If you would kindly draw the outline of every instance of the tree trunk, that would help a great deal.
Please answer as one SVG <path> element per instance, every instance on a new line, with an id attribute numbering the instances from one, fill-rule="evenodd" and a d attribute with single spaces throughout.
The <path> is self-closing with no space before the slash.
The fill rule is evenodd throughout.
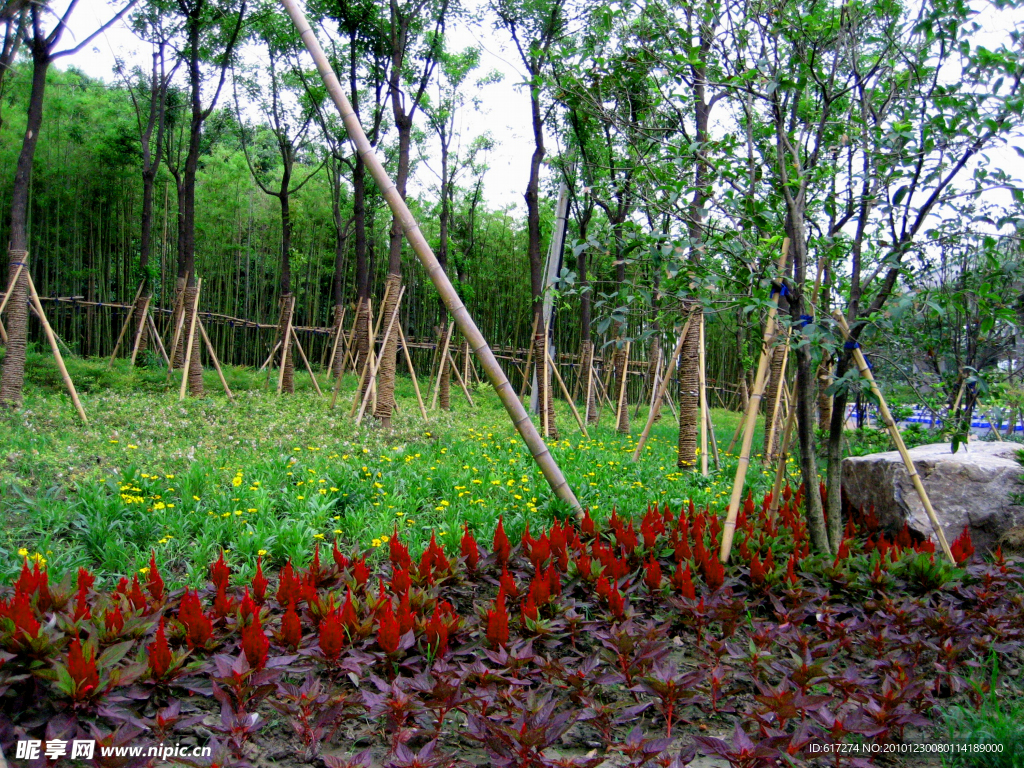
<path id="1" fill-rule="evenodd" d="M 535 373 L 537 378 L 539 395 L 538 406 L 542 411 L 542 426 L 545 419 L 543 411 L 546 410 L 547 431 L 545 437 L 550 440 L 558 441 L 559 437 L 556 422 L 556 418 L 550 380 L 552 376 L 549 368 L 545 364 L 547 360 L 545 334 L 542 327 L 535 335 L 533 340 L 534 346 Z"/>
<path id="2" fill-rule="evenodd" d="M 765 415 L 762 455 L 764 464 L 774 466 L 780 452 L 781 432 L 783 428 L 781 410 L 775 407 L 783 402 L 780 388 L 786 388 L 784 365 L 786 354 L 786 346 L 782 338 L 783 334 L 780 328 L 776 334 L 771 346 L 770 378 L 764 399 Z"/>
<path id="3" fill-rule="evenodd" d="M 694 302 L 689 315 L 690 329 L 683 344 L 677 366 L 679 382 L 678 396 L 679 408 L 679 433 L 677 466 L 686 471 L 695 471 L 697 467 L 698 421 L 700 416 L 699 375 L 699 364 L 700 334 L 692 330 L 698 328 L 702 318 L 702 305 L 698 302 Z"/>
<path id="4" fill-rule="evenodd" d="M 440 408 L 447 411 L 451 409 L 450 399 L 451 379 L 451 370 L 446 357 L 440 361 L 441 371 L 439 379 L 439 386 L 438 399 Z M 443 350 L 445 338 L 448 330 L 446 321 L 443 321 L 439 326 L 438 345 L 439 354 Z"/>
<path id="5" fill-rule="evenodd" d="M 27 225 L 33 160 L 41 124 L 46 77 L 50 59 L 43 41 L 35 40 L 32 45 L 33 59 L 32 82 L 25 136 L 17 163 L 11 201 L 11 222 L 9 248 L 9 270 L 8 283 L 11 294 L 6 310 L 8 341 L 0 382 L 0 405 L 15 409 L 22 403 L 28 328 L 28 295 L 29 261 L 27 237 Z M 24 265 L 17 283 L 12 285 L 11 281 L 20 263 Z"/>
<path id="6" fill-rule="evenodd" d="M 824 354 L 817 370 L 818 423 L 818 429 L 824 431 L 830 428 L 833 400 L 826 392 L 832 381 L 832 361 L 830 356 Z"/>

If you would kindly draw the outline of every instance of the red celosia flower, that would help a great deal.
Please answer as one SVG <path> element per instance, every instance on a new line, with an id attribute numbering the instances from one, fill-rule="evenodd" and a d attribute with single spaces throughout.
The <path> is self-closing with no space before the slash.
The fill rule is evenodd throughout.
<path id="1" fill-rule="evenodd" d="M 541 536 L 535 541 L 529 554 L 531 561 L 536 565 L 541 565 L 550 557 L 550 542 L 546 533 L 542 532 Z"/>
<path id="2" fill-rule="evenodd" d="M 124 619 L 119 606 L 115 605 L 112 610 L 107 610 L 104 616 L 104 626 L 107 633 L 114 636 L 120 635 L 124 628 Z"/>
<path id="3" fill-rule="evenodd" d="M 246 587 L 244 595 L 239 607 L 239 611 L 240 615 L 243 620 L 252 617 L 256 614 L 256 607 L 249 593 L 248 587 Z"/>
<path id="4" fill-rule="evenodd" d="M 162 617 L 153 643 L 147 644 L 148 658 L 148 664 L 154 680 L 162 680 L 169 670 L 172 663 L 172 655 L 165 635 L 164 622 Z"/>
<path id="5" fill-rule="evenodd" d="M 558 558 L 562 558 L 566 553 L 567 540 L 564 529 L 562 527 L 560 521 L 556 520 L 550 529 L 549 538 L 550 548 L 552 555 Z"/>
<path id="6" fill-rule="evenodd" d="M 499 587 L 506 594 L 513 599 L 517 598 L 519 596 L 519 592 L 514 580 L 507 568 L 507 565 L 503 569 L 499 582 Z"/>
<path id="7" fill-rule="evenodd" d="M 302 638 L 302 631 L 301 622 L 295 608 L 294 604 L 290 604 L 282 617 L 280 638 L 283 644 L 294 650 L 299 646 Z"/>
<path id="8" fill-rule="evenodd" d="M 307 572 L 307 580 L 314 588 L 320 585 L 324 575 L 322 571 L 319 553 L 319 542 L 314 547 L 314 556 Z"/>
<path id="9" fill-rule="evenodd" d="M 622 546 L 625 551 L 627 556 L 631 556 L 637 547 L 639 542 L 634 529 L 632 519 L 625 528 L 621 528 L 616 531 L 615 535 L 617 543 Z"/>
<path id="10" fill-rule="evenodd" d="M 788 561 L 786 579 L 792 584 L 797 584 L 798 578 L 795 572 L 796 556 L 794 552 Z"/>
<path id="11" fill-rule="evenodd" d="M 536 622 L 539 618 L 539 614 L 532 591 L 523 602 L 521 606 L 521 621 L 524 626 L 526 625 L 528 619 Z"/>
<path id="12" fill-rule="evenodd" d="M 509 619 L 506 607 L 506 597 L 504 591 L 500 588 L 493 608 L 487 611 L 486 633 L 487 640 L 494 649 L 507 645 L 509 638 Z"/>
<path id="13" fill-rule="evenodd" d="M 95 658 L 95 649 L 90 645 L 88 658 L 84 653 L 79 639 L 76 635 L 69 647 L 66 663 L 66 667 L 74 685 L 74 692 L 73 697 L 77 702 L 86 698 L 99 687 L 99 678 Z"/>
<path id="14" fill-rule="evenodd" d="M 585 553 L 578 555 L 576 562 L 576 566 L 580 577 L 586 581 L 591 581 L 593 578 L 592 570 L 593 564 L 590 556 Z"/>
<path id="15" fill-rule="evenodd" d="M 342 553 L 339 551 L 336 540 L 333 544 L 332 555 L 338 570 L 341 571 L 348 567 L 349 563 L 348 558 Z"/>
<path id="16" fill-rule="evenodd" d="M 692 580 L 689 563 L 688 562 L 684 570 L 679 562 L 677 564 L 671 580 L 674 588 L 685 598 L 692 600 L 696 599 L 695 589 Z"/>
<path id="17" fill-rule="evenodd" d="M 398 649 L 401 638 L 399 623 L 393 613 L 390 601 L 385 606 L 383 613 L 379 621 L 377 641 L 380 647 L 389 655 L 395 653 Z"/>
<path id="18" fill-rule="evenodd" d="M 217 561 L 211 565 L 210 573 L 212 583 L 219 589 L 223 583 L 225 589 L 227 588 L 230 576 L 230 570 L 224 559 L 224 554 L 222 550 Z"/>
<path id="19" fill-rule="evenodd" d="M 306 601 L 309 606 L 319 606 L 320 602 L 319 596 L 316 585 L 316 579 L 312 573 L 307 573 L 300 579 L 300 591 L 302 599 Z"/>
<path id="20" fill-rule="evenodd" d="M 359 560 L 354 562 L 353 567 L 353 576 L 358 587 L 365 585 L 369 578 L 369 570 L 365 563 L 365 555 Z"/>
<path id="21" fill-rule="evenodd" d="M 775 561 L 773 551 L 770 547 L 767 551 L 767 555 L 764 559 L 763 563 L 766 574 L 770 573 L 774 570 L 775 566 Z"/>
<path id="22" fill-rule="evenodd" d="M 675 558 L 677 563 L 691 559 L 693 555 L 688 542 L 688 531 L 680 530 L 678 540 L 673 545 Z"/>
<path id="23" fill-rule="evenodd" d="M 475 570 L 479 559 L 479 549 L 476 541 L 467 525 L 464 525 L 464 532 L 460 542 L 460 552 L 465 561 L 468 568 L 471 571 Z"/>
<path id="24" fill-rule="evenodd" d="M 709 556 L 706 561 L 704 574 L 706 583 L 713 592 L 723 586 L 725 573 L 723 565 L 716 556 Z"/>
<path id="25" fill-rule="evenodd" d="M 252 622 L 243 628 L 241 633 L 242 641 L 242 649 L 250 667 L 257 670 L 265 667 L 268 657 L 269 641 L 264 632 L 258 615 L 254 613 Z"/>
<path id="26" fill-rule="evenodd" d="M 224 618 L 233 612 L 235 606 L 235 602 L 234 598 L 227 595 L 226 586 L 223 582 L 218 586 L 218 590 L 213 603 L 213 608 L 215 616 L 219 618 Z"/>
<path id="27" fill-rule="evenodd" d="M 432 651 L 435 658 L 440 658 L 446 655 L 448 650 L 449 628 L 441 612 L 441 606 L 439 604 L 435 606 L 433 613 L 424 630 L 424 637 L 427 645 Z"/>
<path id="28" fill-rule="evenodd" d="M 757 553 L 755 552 L 752 557 L 750 563 L 750 574 L 751 582 L 756 586 L 760 586 L 764 584 L 766 577 L 766 571 L 759 558 Z"/>
<path id="29" fill-rule="evenodd" d="M 603 574 L 599 576 L 597 581 L 596 590 L 597 595 L 602 598 L 607 600 L 611 590 L 611 585 L 607 577 Z"/>
<path id="30" fill-rule="evenodd" d="M 203 610 L 197 592 L 186 591 L 181 600 L 178 618 L 186 626 L 186 640 L 190 648 L 204 648 L 212 638 L 212 621 Z"/>
<path id="31" fill-rule="evenodd" d="M 492 548 L 495 555 L 499 563 L 504 565 L 508 560 L 511 550 L 511 546 L 504 529 L 503 524 L 503 516 L 499 516 L 499 521 L 493 537 Z"/>
<path id="32" fill-rule="evenodd" d="M 27 557 L 24 562 L 21 574 L 15 585 L 15 590 L 30 596 L 36 593 L 36 607 L 43 612 L 47 611 L 52 605 L 52 599 L 48 587 L 48 571 L 40 569 L 38 559 L 33 565 L 31 572 L 28 567 Z"/>
<path id="33" fill-rule="evenodd" d="M 589 508 L 584 510 L 584 516 L 580 526 L 581 531 L 586 535 L 590 536 L 594 536 L 596 532 L 596 526 L 589 513 Z"/>
<path id="34" fill-rule="evenodd" d="M 130 592 L 129 590 L 128 597 L 130 602 L 135 610 L 140 610 L 146 607 L 146 599 L 141 590 L 140 584 L 138 580 L 138 575 L 134 573 Z"/>
<path id="35" fill-rule="evenodd" d="M 346 592 L 346 598 L 338 618 L 340 622 L 346 629 L 351 630 L 355 629 L 358 624 L 358 618 L 353 605 L 351 587 Z"/>
<path id="36" fill-rule="evenodd" d="M 36 618 L 29 594 L 19 591 L 15 595 L 11 605 L 10 614 L 15 626 L 15 635 L 17 636 L 22 632 L 26 633 L 29 637 L 34 638 L 38 637 L 42 625 Z"/>
<path id="37" fill-rule="evenodd" d="M 81 567 L 79 567 L 77 575 L 77 588 L 79 592 L 88 592 L 93 586 L 95 582 L 95 576 L 86 569 Z"/>
<path id="38" fill-rule="evenodd" d="M 662 570 L 659 562 L 651 556 L 644 567 L 645 571 L 644 578 L 644 583 L 651 592 L 659 591 L 662 583 Z"/>
<path id="39" fill-rule="evenodd" d="M 298 603 L 302 598 L 301 582 L 294 574 L 294 570 L 290 559 L 279 573 L 279 585 L 276 594 L 277 601 L 281 605 L 287 605 L 293 603 Z"/>
<path id="40" fill-rule="evenodd" d="M 549 564 L 546 572 L 546 576 L 549 586 L 549 592 L 551 596 L 560 596 L 562 592 L 561 580 L 559 572 L 554 562 Z"/>
<path id="41" fill-rule="evenodd" d="M 81 620 L 91 618 L 91 611 L 88 602 L 88 589 L 81 581 L 76 596 L 76 605 L 73 620 L 77 622 Z"/>
<path id="42" fill-rule="evenodd" d="M 400 636 L 404 635 L 414 628 L 416 616 L 410 605 L 409 591 L 402 593 L 396 617 L 398 622 Z M 390 601 L 386 604 L 390 607 Z"/>
<path id="43" fill-rule="evenodd" d="M 850 552 L 848 543 L 845 539 L 841 542 L 832 567 L 837 567 L 840 561 L 849 558 Z"/>
<path id="44" fill-rule="evenodd" d="M 253 595 L 255 600 L 258 604 L 262 604 L 265 600 L 267 589 L 270 581 L 263 575 L 261 563 L 263 556 L 258 556 L 256 573 L 253 578 L 252 583 Z"/>
<path id="45" fill-rule="evenodd" d="M 411 580 L 408 571 L 401 569 L 396 566 L 393 572 L 391 580 L 391 590 L 395 595 L 399 595 L 409 591 L 411 587 Z"/>
<path id="46" fill-rule="evenodd" d="M 346 635 L 345 628 L 337 611 L 332 611 L 325 616 L 320 624 L 320 635 L 318 641 L 320 649 L 326 658 L 333 661 L 337 659 L 346 642 Z"/>
<path id="47" fill-rule="evenodd" d="M 535 574 L 530 585 L 528 594 L 538 606 L 546 605 L 550 600 L 550 587 L 549 582 L 545 574 L 541 572 L 540 567 L 536 565 Z"/>
<path id="48" fill-rule="evenodd" d="M 951 546 L 950 549 L 958 565 L 962 564 L 971 558 L 975 552 L 968 526 L 966 524 L 963 530 Z"/>
<path id="49" fill-rule="evenodd" d="M 391 562 L 396 569 L 403 569 L 408 570 L 412 563 L 411 557 L 408 549 L 400 539 L 397 524 L 389 541 L 389 555 Z"/>
<path id="50" fill-rule="evenodd" d="M 625 599 L 619 591 L 617 587 L 613 587 L 610 591 L 608 598 L 609 611 L 614 618 L 619 619 L 624 618 L 625 612 Z"/>
<path id="51" fill-rule="evenodd" d="M 154 601 L 158 602 L 163 598 L 164 592 L 164 583 L 159 572 L 155 559 L 155 552 L 152 552 L 149 563 L 149 567 L 147 583 L 147 588 Z"/>

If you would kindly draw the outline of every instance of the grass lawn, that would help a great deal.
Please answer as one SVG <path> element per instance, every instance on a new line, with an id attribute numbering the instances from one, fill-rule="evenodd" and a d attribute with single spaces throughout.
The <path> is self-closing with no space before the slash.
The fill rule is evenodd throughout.
<path id="1" fill-rule="evenodd" d="M 453 412 L 432 411 L 423 423 L 409 378 L 399 378 L 396 394 L 400 409 L 388 431 L 366 421 L 359 429 L 348 416 L 356 381 L 346 376 L 336 410 L 314 392 L 308 374 L 296 372 L 296 395 L 277 397 L 272 379 L 244 368 L 225 370 L 237 402 L 225 399 L 213 370 L 206 373 L 207 398 L 178 402 L 176 381 L 168 385 L 164 368 L 130 368 L 121 360 L 108 372 L 105 360 L 68 360 L 90 421 L 84 427 L 64 392 L 50 355 L 30 354 L 24 408 L 0 417 L 0 576 L 9 579 L 21 565 L 20 551 L 45 559 L 55 577 L 84 566 L 107 578 L 144 567 L 153 550 L 170 583 L 201 584 L 208 564 L 223 548 L 243 576 L 250 577 L 259 552 L 272 568 L 291 561 L 304 566 L 315 540 L 339 540 L 339 547 L 356 550 L 379 547 L 397 525 L 415 553 L 422 551 L 434 530 L 450 552 L 465 522 L 481 540 L 489 540 L 500 514 L 511 537 L 518 537 L 529 520 L 537 528 L 568 512 L 552 494 L 489 386 L 475 391 L 475 409 L 453 388 Z M 630 436 L 617 434 L 608 408 L 585 440 L 565 403 L 558 402 L 561 439 L 550 448 L 580 500 L 597 519 L 607 519 L 615 509 L 639 516 L 653 500 L 680 506 L 687 500 L 725 510 L 736 461 L 723 455 L 741 415 L 720 409 L 712 412 L 724 464 L 708 478 L 676 469 L 677 425 L 667 407 L 637 464 L 630 459 L 648 410 L 642 407 Z M 753 466 L 747 478 L 760 489 L 769 479 Z M 325 375 L 320 388 L 330 391 Z"/>

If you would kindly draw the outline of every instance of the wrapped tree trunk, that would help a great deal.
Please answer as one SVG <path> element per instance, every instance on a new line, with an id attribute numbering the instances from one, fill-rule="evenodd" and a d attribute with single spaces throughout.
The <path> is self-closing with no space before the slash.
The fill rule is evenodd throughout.
<path id="1" fill-rule="evenodd" d="M 681 352 L 678 365 L 679 385 L 678 395 L 679 409 L 679 433 L 677 465 L 680 469 L 691 471 L 696 470 L 699 420 L 701 416 L 700 409 L 699 382 L 700 333 L 687 333 Z M 702 319 L 702 307 L 698 302 L 690 309 L 691 327 L 698 327 Z"/>
<path id="2" fill-rule="evenodd" d="M 448 362 L 447 355 L 440 361 L 441 371 L 439 379 L 439 391 L 438 395 L 439 405 L 442 410 L 451 410 L 450 394 L 451 384 L 451 370 Z M 438 341 L 439 355 L 443 347 L 448 328 L 447 322 L 442 322 L 439 328 Z"/>
<path id="3" fill-rule="evenodd" d="M 772 351 L 770 366 L 770 379 L 764 400 L 765 410 L 765 423 L 762 454 L 765 462 L 772 465 L 776 462 L 780 449 L 782 426 L 782 418 L 776 406 L 781 404 L 780 389 L 785 387 L 785 377 L 784 366 L 786 354 L 785 344 L 779 340 L 780 334 L 777 334 Z"/>
<path id="4" fill-rule="evenodd" d="M 133 342 L 132 350 L 136 349 L 140 353 L 146 350 L 148 346 L 148 326 L 147 322 L 148 312 L 149 291 L 144 291 L 136 300 L 134 305 L 133 316 L 135 320 L 135 327 L 132 338 Z"/>
<path id="5" fill-rule="evenodd" d="M 11 293 L 5 309 L 8 338 L 0 383 L 0 405 L 12 408 L 20 407 L 22 400 L 22 391 L 27 344 L 29 291 L 28 286 L 28 252 L 23 250 L 9 250 L 8 289 Z M 19 264 L 23 266 L 16 282 L 12 282 L 18 270 Z"/>
<path id="6" fill-rule="evenodd" d="M 344 311 L 344 306 L 340 303 L 336 303 L 334 309 L 334 340 L 335 338 L 333 355 L 330 365 L 330 375 L 333 377 L 339 376 L 343 373 L 344 363 L 345 348 L 344 337 L 344 329 L 342 322 Z"/>
<path id="7" fill-rule="evenodd" d="M 287 326 L 292 324 L 293 297 L 291 293 L 281 295 L 279 306 L 278 340 L 282 343 L 282 357 L 280 364 L 284 369 L 282 379 L 282 392 L 294 394 L 294 365 L 292 347 L 291 343 L 285 344 L 285 335 Z"/>
<path id="8" fill-rule="evenodd" d="M 398 345 L 397 333 L 392 333 L 387 339 L 381 353 L 381 359 L 378 371 L 378 386 L 377 399 L 374 415 L 385 427 L 390 425 L 392 411 L 395 403 L 394 398 L 396 364 Z M 398 309 L 398 302 L 402 279 L 401 274 L 389 273 L 386 283 L 388 287 L 387 299 L 383 309 L 382 329 L 387 328 Z"/>
<path id="9" fill-rule="evenodd" d="M 546 422 L 547 427 L 545 437 L 552 440 L 559 440 L 559 434 L 557 429 L 551 384 L 551 374 L 547 367 L 547 354 L 544 331 L 542 330 L 534 335 L 534 352 L 535 370 L 538 388 L 538 401 L 541 412 L 542 425 Z"/>
<path id="10" fill-rule="evenodd" d="M 370 307 L 369 300 L 362 297 L 358 299 L 355 329 L 355 337 L 353 355 L 357 376 L 363 369 L 370 350 L 370 327 L 372 320 L 370 316 Z M 360 397 L 365 392 L 368 382 L 364 381 L 360 391 Z"/>
<path id="11" fill-rule="evenodd" d="M 185 288 L 184 300 L 183 304 L 186 312 L 182 333 L 182 340 L 180 345 L 184 351 L 190 337 L 192 338 L 192 350 L 189 363 L 189 370 L 182 375 L 187 375 L 189 394 L 194 397 L 202 397 L 205 393 L 202 375 L 203 371 L 200 358 L 201 334 L 197 328 L 195 332 L 191 332 L 193 309 L 198 298 L 197 285 L 190 285 Z M 184 358 L 181 364 L 184 365 Z"/>

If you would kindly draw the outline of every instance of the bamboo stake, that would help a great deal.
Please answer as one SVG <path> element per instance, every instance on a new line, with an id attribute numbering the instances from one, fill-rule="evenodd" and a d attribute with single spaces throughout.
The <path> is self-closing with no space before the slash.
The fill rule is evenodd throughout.
<path id="1" fill-rule="evenodd" d="M 736 526 L 736 521 L 741 500 L 744 481 L 750 461 L 750 452 L 759 405 L 763 396 L 764 382 L 767 365 L 767 345 L 775 332 L 775 321 L 778 308 L 778 302 L 773 292 L 764 332 L 763 341 L 754 383 L 743 423 L 743 435 L 740 454 L 723 532 L 720 554 L 720 560 L 724 563 L 728 561 Z M 778 264 L 778 273 L 784 273 L 790 241 L 787 236 L 783 242 Z"/>
<path id="2" fill-rule="evenodd" d="M 184 290 L 181 290 L 176 297 L 171 309 L 171 320 L 173 321 L 174 315 L 179 305 L 183 300 Z M 166 333 L 172 333 L 176 332 L 175 327 L 175 323 L 170 321 L 164 331 Z M 178 324 L 180 326 L 180 320 Z"/>
<path id="3" fill-rule="evenodd" d="M 475 403 L 472 398 L 465 381 L 460 373 L 453 357 L 449 350 L 448 357 L 449 363 L 451 366 L 458 382 L 471 407 L 475 408 Z"/>
<path id="4" fill-rule="evenodd" d="M 589 374 L 587 377 L 587 383 L 584 401 L 584 407 L 588 419 L 590 414 L 590 400 L 593 389 L 594 379 L 594 374 L 592 366 L 589 360 L 587 361 L 581 361 L 581 376 L 582 374 L 582 367 L 585 362 L 589 370 Z M 594 357 L 591 352 L 590 358 Z"/>
<path id="5" fill-rule="evenodd" d="M 164 347 L 158 331 L 152 314 L 148 314 L 147 319 L 151 332 L 154 334 L 157 345 L 165 362 L 170 366 L 170 360 Z"/>
<path id="6" fill-rule="evenodd" d="M 268 357 L 260 367 L 256 373 L 261 373 L 271 363 L 275 356 L 278 350 L 281 346 L 281 340 L 277 339 Z"/>
<path id="7" fill-rule="evenodd" d="M 398 328 L 399 336 L 402 346 L 404 356 L 412 380 L 418 403 L 423 419 L 426 421 L 428 417 L 422 398 L 415 371 L 401 324 L 399 323 Z"/>
<path id="8" fill-rule="evenodd" d="M 353 324 L 347 336 L 340 374 L 347 370 L 348 363 L 351 361 L 353 372 L 356 368 L 355 354 L 352 350 L 355 342 L 359 316 L 359 308 L 362 302 L 361 299 L 357 299 L 357 307 L 353 317 Z M 367 299 L 367 313 L 371 308 L 369 299 Z"/>
<path id="9" fill-rule="evenodd" d="M 853 356 L 860 374 L 868 383 L 877 401 L 882 418 L 902 458 L 909 476 L 919 496 L 943 551 L 955 567 L 956 561 L 950 549 L 929 497 L 883 396 L 879 389 L 858 343 L 853 349 Z M 844 315 L 837 310 L 832 313 L 847 339 L 853 339 Z"/>
<path id="10" fill-rule="evenodd" d="M 705 411 L 705 418 L 706 418 L 708 434 L 710 438 L 712 453 L 716 471 L 720 470 L 720 463 L 719 450 L 711 416 L 710 406 L 708 406 Z"/>
<path id="11" fill-rule="evenodd" d="M 85 424 L 89 423 L 73 382 L 68 372 L 63 358 L 60 352 L 57 340 L 45 314 L 30 272 L 26 272 L 31 301 L 40 320 L 54 355 L 60 374 L 80 417 Z"/>
<path id="12" fill-rule="evenodd" d="M 434 410 L 437 406 L 440 384 L 446 362 L 449 345 L 454 328 L 454 324 L 450 323 L 445 336 L 441 350 L 441 354 L 438 365 L 436 382 L 435 383 L 430 410 Z"/>
<path id="13" fill-rule="evenodd" d="M 549 322 L 545 323 L 541 353 L 544 358 L 544 364 L 538 382 L 540 389 L 538 400 L 542 418 L 543 434 L 546 440 L 550 435 L 551 429 L 551 417 L 548 406 L 549 400 L 553 403 L 553 399 L 550 394 L 550 386 L 548 374 L 549 351 L 548 344 L 550 329 Z"/>
<path id="14" fill-rule="evenodd" d="M 624 406 L 628 381 L 628 377 L 630 358 L 630 353 L 631 341 L 627 341 L 625 348 L 625 359 L 617 406 L 616 413 L 616 429 L 620 419 L 620 415 Z"/>
<path id="15" fill-rule="evenodd" d="M 708 446 L 708 429 L 706 416 L 708 408 L 706 393 L 705 362 L 705 341 L 703 313 L 702 313 L 699 326 L 698 374 L 699 378 L 699 408 L 704 416 L 701 420 L 700 430 L 701 472 L 702 476 L 708 476 L 708 462 L 707 458 Z"/>
<path id="16" fill-rule="evenodd" d="M 136 294 L 118 337 L 112 354 L 108 363 L 108 370 L 112 368 L 113 362 L 116 356 L 125 334 L 133 317 L 136 303 L 143 290 L 144 283 L 140 283 Z"/>
<path id="17" fill-rule="evenodd" d="M 277 394 L 280 395 L 283 390 L 283 385 L 287 364 L 291 332 L 292 320 L 295 304 L 295 298 L 293 295 L 289 301 L 281 349 L 278 381 L 277 388 Z"/>
<path id="18" fill-rule="evenodd" d="M 185 320 L 185 313 L 184 302 L 185 290 L 184 288 L 179 292 L 179 297 L 182 309 L 174 326 L 173 338 L 170 349 L 170 354 L 176 354 L 177 345 L 180 339 L 180 335 L 183 329 Z M 173 367 L 173 356 L 168 366 L 168 372 L 167 377 L 168 383 L 171 379 L 171 374 Z"/>
<path id="19" fill-rule="evenodd" d="M 530 377 L 530 367 L 532 360 L 534 343 L 534 339 L 537 331 L 539 315 L 534 313 L 533 321 L 529 337 L 529 341 L 527 354 L 523 377 L 523 382 L 519 396 L 521 399 L 525 394 Z"/>
<path id="20" fill-rule="evenodd" d="M 197 288 L 195 298 L 191 312 L 191 322 L 188 337 L 181 384 L 179 392 L 179 401 L 184 401 L 187 386 L 192 354 L 200 294 L 202 283 L 201 277 L 197 284 Z"/>
<path id="21" fill-rule="evenodd" d="M 779 413 L 780 405 L 784 391 L 788 394 L 788 388 L 784 384 L 786 367 L 788 362 L 789 344 L 789 339 L 788 334 L 784 345 L 782 363 L 780 370 L 780 375 L 783 380 L 779 385 L 776 390 L 773 406 L 773 417 L 770 424 L 766 426 L 767 436 L 767 440 L 766 444 L 770 449 L 774 442 L 776 427 L 779 420 Z M 789 408 L 791 413 L 796 410 L 793 408 Z M 788 400 L 791 404 L 792 399 Z"/>
<path id="22" fill-rule="evenodd" d="M 343 307 L 342 313 L 337 326 L 337 331 L 334 335 L 333 344 L 331 348 L 330 361 L 330 370 L 333 369 L 336 354 L 339 341 L 344 334 L 344 324 L 345 315 L 347 311 L 347 307 Z M 341 372 L 339 369 L 338 373 L 340 376 Z"/>
<path id="23" fill-rule="evenodd" d="M 2 300 L 0 300 L 0 316 L 2 314 L 17 282 L 25 265 L 20 263 L 16 269 L 14 277 L 10 282 L 10 287 L 4 295 Z M 1 321 L 0 323 L 0 339 L 6 345 L 8 341 L 8 337 Z"/>
<path id="24" fill-rule="evenodd" d="M 134 338 L 130 362 L 130 368 L 135 366 L 141 340 L 142 336 L 142 332 L 145 325 L 145 319 L 144 319 L 137 328 Z M 147 296 L 144 302 L 142 310 L 143 318 L 149 317 L 149 308 L 151 297 Z"/>
<path id="25" fill-rule="evenodd" d="M 659 383 L 656 394 L 651 406 L 645 426 L 632 457 L 633 462 L 637 461 L 660 411 L 660 407 L 677 366 L 679 356 L 688 334 L 692 319 L 692 315 L 688 315 L 676 345 L 671 356 L 664 376 Z"/>
<path id="26" fill-rule="evenodd" d="M 368 375 L 372 365 L 376 360 L 376 337 L 374 331 L 373 316 L 371 312 L 368 319 L 368 329 L 369 337 L 368 351 L 363 365 L 363 369 L 357 385 L 349 415 L 350 418 L 354 418 L 356 414 L 365 382 L 367 390 L 372 389 L 372 379 L 368 379 Z M 385 292 L 385 300 L 387 296 L 387 289 Z"/>
<path id="27" fill-rule="evenodd" d="M 234 398 L 224 375 L 213 345 L 208 335 L 200 317 L 195 321 L 198 323 L 200 331 L 209 355 L 212 361 L 226 395 L 231 402 L 234 402 Z"/>
<path id="28" fill-rule="evenodd" d="M 785 474 L 787 455 L 796 419 L 796 410 L 794 406 L 790 411 L 787 417 L 780 450 L 775 480 L 773 485 L 772 498 L 769 508 L 769 516 L 774 515 L 780 505 L 779 501 Z M 791 388 L 792 392 L 791 399 L 796 395 L 796 382 L 794 381 Z"/>
<path id="29" fill-rule="evenodd" d="M 352 108 L 316 37 L 295 0 L 281 0 L 316 63 L 319 72 L 340 113 L 352 141 L 401 226 L 408 241 L 436 287 L 444 303 L 486 371 L 494 389 L 555 495 L 582 516 L 582 508 L 544 441 L 537 431 L 491 350 L 463 304 L 393 182 L 389 178 L 363 131 L 358 117 Z"/>
<path id="30" fill-rule="evenodd" d="M 581 417 L 570 395 L 567 387 L 557 368 L 552 361 L 552 370 L 560 386 L 561 391 L 566 398 L 581 430 L 585 437 L 589 440 L 589 435 L 585 426 L 585 422 Z"/>
<path id="31" fill-rule="evenodd" d="M 339 375 L 336 379 L 331 404 L 331 410 L 336 406 L 336 404 L 343 376 L 339 374 Z M 350 341 L 354 338 L 356 326 L 358 319 L 358 311 L 354 320 L 352 334 Z M 368 299 L 367 302 L 367 311 L 372 313 L 372 301 Z M 362 378 L 361 376 L 359 382 L 357 385 L 357 393 L 362 382 Z"/>
<path id="32" fill-rule="evenodd" d="M 400 290 L 395 310 L 392 314 L 385 332 L 382 343 L 382 350 L 387 344 L 396 320 L 399 314 L 400 303 L 405 291 L 405 286 L 403 285 Z M 356 425 L 360 424 L 364 415 L 366 407 L 371 397 L 371 387 L 367 387 L 356 417 Z M 370 379 L 375 380 L 383 357 L 375 357 L 370 374 Z M 383 316 L 384 306 L 382 303 L 381 313 Z M 387 291 L 385 294 L 385 303 L 387 296 Z"/>
<path id="33" fill-rule="evenodd" d="M 299 352 L 305 367 L 311 378 L 314 387 L 320 397 L 323 397 L 323 393 L 320 387 L 302 346 L 296 334 L 294 338 L 295 345 Z"/>

